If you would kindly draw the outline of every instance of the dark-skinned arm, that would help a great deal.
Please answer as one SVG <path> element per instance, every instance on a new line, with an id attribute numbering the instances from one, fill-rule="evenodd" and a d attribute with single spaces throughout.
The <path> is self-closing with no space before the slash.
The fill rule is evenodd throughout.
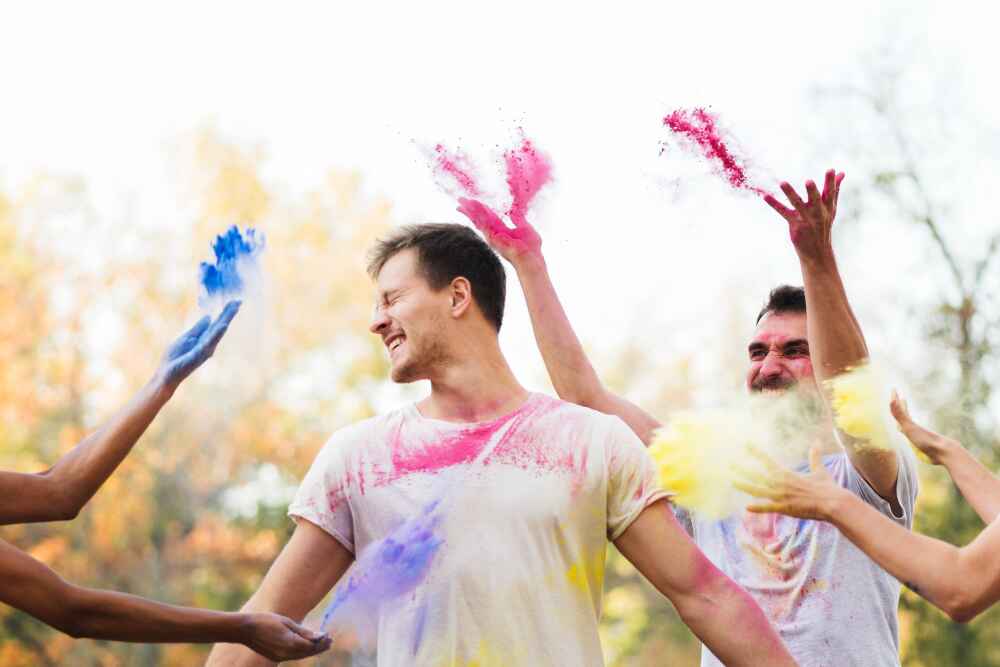
<path id="1" fill-rule="evenodd" d="M 305 519 L 300 519 L 292 536 L 266 575 L 258 590 L 243 607 L 243 611 L 280 613 L 299 622 L 323 597 L 342 577 L 354 560 L 353 554 L 327 532 Z M 275 664 L 241 646 L 230 644 L 218 644 L 213 650 L 205 666 L 248 667 L 263 667 Z"/>
<path id="2" fill-rule="evenodd" d="M 152 379 L 131 401 L 96 431 L 88 436 L 47 470 L 37 474 L 0 471 L 0 524 L 39 522 L 73 519 L 123 460 L 162 408 L 168 402 L 183 380 L 211 356 L 239 308 L 239 302 L 230 302 L 213 324 L 208 317 L 203 318 L 171 345 Z"/>
<path id="3" fill-rule="evenodd" d="M 229 613 L 195 609 L 159 603 L 128 594 L 79 587 L 65 581 L 45 565 L 7 543 L 0 541 L 0 600 L 73 637 L 148 643 L 182 642 L 186 643 L 237 642 L 274 660 L 300 659 L 328 650 L 330 639 L 276 614 Z"/>

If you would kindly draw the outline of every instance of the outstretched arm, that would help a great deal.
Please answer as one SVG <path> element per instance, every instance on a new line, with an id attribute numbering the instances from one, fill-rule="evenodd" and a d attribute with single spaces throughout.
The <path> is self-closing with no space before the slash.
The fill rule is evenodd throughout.
<path id="1" fill-rule="evenodd" d="M 339 542 L 319 527 L 303 519 L 299 521 L 292 537 L 268 572 L 258 590 L 243 607 L 244 611 L 272 612 L 282 614 L 299 621 L 320 602 L 323 597 L 341 578 L 353 561 L 353 555 Z M 213 649 L 206 666 L 246 667 L 265 666 L 274 664 L 240 646 L 222 643 Z"/>
<path id="2" fill-rule="evenodd" d="M 165 355 L 154 377 L 129 403 L 95 432 L 88 436 L 47 471 L 36 474 L 28 474 L 0 471 L 0 496 L 5 500 L 0 505 L 0 524 L 36 522 L 73 519 L 122 461 L 183 380 L 210 357 L 239 308 L 239 302 L 230 302 L 213 324 L 207 316 L 173 343 Z"/>
<path id="3" fill-rule="evenodd" d="M 760 455 L 767 470 L 766 475 L 750 475 L 748 480 L 737 485 L 741 489 L 766 501 L 748 508 L 752 512 L 776 512 L 801 518 L 829 521 L 879 565 L 958 622 L 967 622 L 1000 599 L 1000 559 L 995 558 L 1000 548 L 1000 521 L 995 520 L 969 545 L 959 548 L 927 536 L 913 533 L 876 510 L 836 483 L 824 467 L 818 449 L 810 452 L 811 474 L 801 475 L 783 468 L 764 455 Z"/>
<path id="4" fill-rule="evenodd" d="M 653 585 L 671 601 L 684 621 L 692 631 L 724 664 L 732 666 L 783 666 L 796 664 L 772 626 L 749 594 L 714 566 L 697 548 L 674 517 L 666 500 L 660 500 L 647 507 L 615 542 L 616 547 Z"/>
<path id="5" fill-rule="evenodd" d="M 121 593 L 83 588 L 67 583 L 46 566 L 10 545 L 0 540 L 0 600 L 27 613 L 61 631 L 74 637 L 150 643 L 171 642 L 203 643 L 221 641 L 238 642 L 274 660 L 300 659 L 328 650 L 330 639 L 276 614 L 257 614 L 216 612 L 168 605 Z"/>
<path id="6" fill-rule="evenodd" d="M 910 417 L 906 403 L 894 393 L 890 406 L 891 411 L 901 430 L 910 442 L 934 465 L 944 465 L 962 494 L 985 523 L 990 524 L 1000 515 L 1000 480 L 966 449 L 957 441 L 934 432 L 919 425 Z"/>
<path id="7" fill-rule="evenodd" d="M 626 399 L 611 392 L 604 386 L 589 360 L 562 306 L 549 275 L 541 247 L 541 239 L 534 228 L 524 219 L 514 220 L 514 228 L 507 227 L 497 214 L 480 202 L 461 198 L 459 211 L 468 217 L 483 234 L 492 247 L 514 266 L 524 292 L 536 341 L 557 394 L 564 400 L 620 417 L 647 446 L 655 429 L 661 425 L 654 417 Z"/>
<path id="8" fill-rule="evenodd" d="M 814 181 L 806 181 L 807 200 L 803 201 L 789 183 L 782 183 L 781 188 L 793 208 L 786 207 L 769 194 L 764 200 L 788 222 L 790 237 L 800 262 L 807 304 L 807 332 L 811 358 L 816 379 L 819 384 L 849 369 L 865 363 L 870 355 L 859 324 L 849 303 L 837 265 L 832 243 L 832 228 L 836 215 L 840 186 L 845 174 L 830 170 L 826 173 L 823 193 L 819 192 Z M 898 512 L 895 490 L 899 464 L 895 452 L 869 447 L 845 434 L 841 434 L 852 463 L 878 494 L 889 501 Z"/>

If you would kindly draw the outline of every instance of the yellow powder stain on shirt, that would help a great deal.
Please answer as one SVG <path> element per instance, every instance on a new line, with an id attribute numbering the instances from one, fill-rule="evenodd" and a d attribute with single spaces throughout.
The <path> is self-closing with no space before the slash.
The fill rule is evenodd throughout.
<path id="1" fill-rule="evenodd" d="M 835 416 L 836 425 L 843 433 L 862 441 L 868 446 L 879 449 L 892 449 L 893 445 L 890 439 L 890 431 L 887 424 L 889 402 L 884 383 L 871 366 L 866 364 L 849 370 L 826 382 L 831 392 L 831 403 Z"/>
<path id="2" fill-rule="evenodd" d="M 602 552 L 583 556 L 566 570 L 566 579 L 576 589 L 588 597 L 593 597 L 596 590 L 598 596 L 603 589 L 605 562 L 606 552 Z"/>
<path id="3" fill-rule="evenodd" d="M 481 641 L 475 656 L 467 660 L 447 660 L 441 663 L 439 667 L 505 667 L 510 663 L 505 658 L 493 649 L 485 642 L 485 641 Z"/>

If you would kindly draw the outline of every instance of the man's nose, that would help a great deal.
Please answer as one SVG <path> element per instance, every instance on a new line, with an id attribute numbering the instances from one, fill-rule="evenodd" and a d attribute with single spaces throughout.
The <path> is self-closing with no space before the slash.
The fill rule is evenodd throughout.
<path id="1" fill-rule="evenodd" d="M 383 310 L 379 308 L 373 310 L 372 320 L 369 327 L 370 332 L 377 335 L 381 335 L 381 331 L 389 325 L 389 319 Z"/>
<path id="2" fill-rule="evenodd" d="M 770 377 L 782 374 L 783 368 L 780 355 L 770 351 L 765 357 L 761 365 L 759 373 L 763 376 Z"/>

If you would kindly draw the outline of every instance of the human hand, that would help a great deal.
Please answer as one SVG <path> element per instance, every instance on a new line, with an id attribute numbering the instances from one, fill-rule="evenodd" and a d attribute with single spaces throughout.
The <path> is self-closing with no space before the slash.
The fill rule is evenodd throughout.
<path id="1" fill-rule="evenodd" d="M 764 473 L 743 469 L 739 471 L 741 479 L 733 483 L 737 488 L 753 496 L 768 501 L 749 505 L 746 510 L 756 513 L 778 513 L 805 519 L 829 520 L 839 500 L 846 491 L 836 483 L 824 466 L 818 448 L 812 448 L 809 453 L 810 469 L 809 474 L 800 474 L 783 467 L 763 452 L 752 451 L 753 455 L 763 464 Z"/>
<path id="2" fill-rule="evenodd" d="M 241 301 L 230 301 L 216 320 L 212 323 L 209 316 L 203 317 L 190 329 L 173 342 L 163 357 L 157 375 L 161 382 L 170 390 L 174 389 L 213 354 L 219 342 L 241 306 Z"/>
<path id="3" fill-rule="evenodd" d="M 319 654 L 329 649 L 333 640 L 327 635 L 310 630 L 286 617 L 271 613 L 252 613 L 248 617 L 247 636 L 243 642 L 250 649 L 271 660 L 278 662 L 289 660 L 297 660 Z"/>
<path id="4" fill-rule="evenodd" d="M 484 236 L 491 247 L 512 264 L 517 265 L 519 261 L 534 256 L 541 256 L 542 239 L 530 223 L 521 215 L 512 218 L 514 228 L 507 227 L 499 216 L 491 209 L 479 201 L 466 198 L 459 198 L 459 206 L 457 210 L 467 217 Z"/>
<path id="5" fill-rule="evenodd" d="M 959 442 L 923 427 L 912 420 L 905 400 L 901 399 L 896 391 L 893 392 L 890 404 L 890 410 L 898 425 L 899 429 L 914 447 L 922 460 L 935 465 L 941 465 L 944 457 L 948 450 L 962 446 Z"/>
<path id="6" fill-rule="evenodd" d="M 826 172 L 823 191 L 821 194 L 812 180 L 806 181 L 807 200 L 803 201 L 793 187 L 785 181 L 780 186 L 793 208 L 788 208 L 769 193 L 764 198 L 766 203 L 788 222 L 790 237 L 800 259 L 807 261 L 823 260 L 832 257 L 832 226 L 835 220 L 841 182 L 845 176 L 844 172 L 837 173 L 831 169 Z"/>

